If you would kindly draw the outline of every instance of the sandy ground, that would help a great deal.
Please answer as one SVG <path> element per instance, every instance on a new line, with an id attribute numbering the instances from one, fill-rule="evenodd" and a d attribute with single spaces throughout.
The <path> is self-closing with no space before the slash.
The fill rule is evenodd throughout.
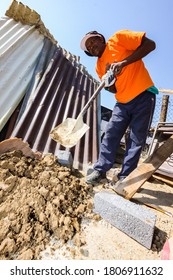
<path id="1" fill-rule="evenodd" d="M 119 230 L 108 223 L 93 212 L 93 198 L 96 192 L 105 190 L 105 181 L 95 187 L 85 184 L 83 174 L 60 165 L 52 155 L 46 155 L 40 159 L 22 155 L 24 154 L 20 151 L 16 150 L 15 151 L 5 152 L 0 155 L 0 260 L 8 259 L 12 260 L 17 259 L 69 259 L 97 260 L 101 259 L 132 260 L 151 259 L 155 260 L 160 259 L 162 249 L 164 244 L 167 239 L 173 236 L 173 216 L 151 209 L 157 215 L 157 219 L 152 244 L 152 248 L 149 250 Z M 146 182 L 140 190 L 134 197 L 141 203 L 141 207 L 147 207 L 144 203 L 153 203 L 159 206 L 173 214 L 173 188 L 160 181 L 153 179 Z M 108 178 L 112 176 L 110 171 Z"/>
<path id="2" fill-rule="evenodd" d="M 159 181 L 153 179 L 152 182 L 146 182 L 140 193 L 135 194 L 134 198 L 141 201 L 141 207 L 144 207 L 154 212 L 157 216 L 152 245 L 150 250 L 146 248 L 104 220 L 99 218 L 96 220 L 84 220 L 81 226 L 81 235 L 84 240 L 87 243 L 80 247 L 76 247 L 71 241 L 62 246 L 62 243 L 53 239 L 41 254 L 41 259 L 63 259 L 104 260 L 160 260 L 163 247 L 166 240 L 173 236 L 173 217 L 167 215 L 154 209 L 149 208 L 142 203 L 156 204 L 173 215 L 173 188 Z M 94 188 L 95 192 L 105 190 L 104 185 L 100 185 Z"/>

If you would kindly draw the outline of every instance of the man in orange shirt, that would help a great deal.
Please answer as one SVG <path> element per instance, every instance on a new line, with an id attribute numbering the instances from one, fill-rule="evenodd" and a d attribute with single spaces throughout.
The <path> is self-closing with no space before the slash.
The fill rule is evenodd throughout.
<path id="1" fill-rule="evenodd" d="M 129 129 L 129 133 L 122 168 L 118 175 L 119 183 L 137 167 L 141 152 L 146 140 L 147 134 L 153 114 L 155 106 L 155 96 L 158 92 L 142 60 L 148 54 L 155 49 L 155 42 L 148 38 L 146 36 L 145 32 L 136 32 L 128 30 L 122 30 L 117 32 L 106 42 L 104 36 L 96 31 L 93 31 L 86 34 L 82 40 L 80 45 L 87 55 L 91 56 L 98 57 L 96 65 L 96 72 L 101 80 L 105 78 L 105 73 L 111 69 L 115 75 L 115 81 L 110 87 L 108 83 L 105 89 L 114 93 L 117 102 L 114 107 L 111 118 L 107 126 L 104 138 L 103 139 L 101 145 L 99 157 L 93 168 L 93 172 L 87 176 L 86 181 L 87 183 L 92 184 L 98 183 L 101 179 L 106 177 L 106 172 L 113 166 L 115 159 L 115 155 L 118 149 L 121 140 L 128 127 Z"/>

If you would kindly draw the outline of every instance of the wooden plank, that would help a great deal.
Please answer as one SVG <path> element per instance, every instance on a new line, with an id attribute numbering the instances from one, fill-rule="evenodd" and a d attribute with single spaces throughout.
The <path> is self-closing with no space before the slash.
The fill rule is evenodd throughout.
<path id="1" fill-rule="evenodd" d="M 123 196 L 127 199 L 131 199 L 133 196 L 144 183 L 147 179 L 148 180 L 151 176 L 161 165 L 173 152 L 173 135 L 163 143 L 159 148 L 155 150 L 153 154 L 151 155 L 141 164 L 133 171 L 128 175 L 118 187 L 114 189 L 117 193 Z"/>
<path id="2" fill-rule="evenodd" d="M 159 88 L 159 92 L 163 93 L 167 93 L 172 94 L 173 92 L 173 90 L 169 89 L 165 89 Z"/>
<path id="3" fill-rule="evenodd" d="M 173 130 L 173 125 L 170 127 L 160 127 L 159 126 L 158 131 L 168 132 L 172 132 Z"/>
<path id="4" fill-rule="evenodd" d="M 159 205 L 147 203 L 146 202 L 142 202 L 142 201 L 135 198 L 136 199 L 132 198 L 133 203 L 134 202 L 137 202 L 141 204 L 143 204 L 148 207 L 152 208 L 169 216 L 173 218 L 173 214 L 170 212 L 164 209 Z"/>
<path id="5" fill-rule="evenodd" d="M 171 185 L 169 186 L 173 186 L 173 182 L 171 178 L 170 180 L 170 178 L 165 176 L 166 175 L 158 174 L 159 173 L 151 175 L 153 176 L 153 178 L 157 179 L 165 183 Z"/>

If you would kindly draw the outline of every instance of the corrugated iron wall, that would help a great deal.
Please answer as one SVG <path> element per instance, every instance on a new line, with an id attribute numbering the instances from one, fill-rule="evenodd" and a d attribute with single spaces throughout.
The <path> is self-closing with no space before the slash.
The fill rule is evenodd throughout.
<path id="1" fill-rule="evenodd" d="M 98 82 L 93 79 L 87 72 L 83 72 L 83 66 L 76 61 L 73 56 L 68 53 L 69 59 L 64 55 L 62 48 L 58 47 L 58 45 L 55 53 L 48 66 L 34 93 L 30 96 L 27 107 L 12 133 L 11 137 L 18 137 L 29 143 L 31 147 L 34 151 L 40 151 L 44 153 L 52 153 L 56 155 L 58 150 L 64 150 L 65 148 L 50 138 L 49 134 L 52 129 L 68 117 L 76 118 L 85 104 L 94 92 L 98 85 Z M 69 150 L 72 154 L 74 161 L 73 167 L 80 169 L 83 169 L 88 163 L 96 160 L 98 155 L 99 139 L 98 114 L 98 107 L 100 107 L 99 98 L 93 102 L 93 106 L 89 108 L 83 120 L 90 126 L 90 130 L 86 133 L 77 145 Z"/>
<path id="2" fill-rule="evenodd" d="M 49 134 L 52 129 L 68 117 L 76 118 L 98 86 L 99 82 L 93 78 L 79 61 L 79 57 L 71 54 L 56 43 L 57 42 L 45 27 L 37 13 L 21 3 L 14 0 L 6 14 L 5 20 L 7 24 L 4 26 L 9 26 L 11 34 L 8 38 L 9 28 L 3 28 L 3 36 L 4 44 L 8 44 L 8 39 L 15 38 L 17 39 L 16 52 L 12 52 L 12 59 L 19 62 L 10 64 L 10 70 L 5 72 L 1 79 L 1 86 L 0 90 L 2 93 L 2 84 L 4 96 L 6 96 L 6 85 L 8 88 L 8 80 L 11 87 L 11 89 L 6 100 L 0 94 L 0 103 L 2 107 L 9 106 L 10 99 L 12 99 L 20 94 L 20 97 L 15 104 L 11 104 L 11 112 L 3 123 L 5 130 L 1 136 L 1 140 L 11 137 L 18 137 L 29 143 L 31 148 L 35 151 L 39 151 L 45 153 L 52 153 L 57 155 L 59 150 L 66 150 L 71 152 L 73 159 L 73 167 L 79 169 L 85 169 L 89 163 L 95 162 L 98 156 L 100 140 L 100 125 L 101 121 L 100 102 L 100 97 L 97 98 L 84 116 L 84 120 L 90 127 L 89 131 L 85 134 L 76 146 L 70 149 L 66 149 L 50 138 Z M 29 32 L 28 39 L 24 49 L 25 40 L 18 40 L 18 34 L 26 33 L 25 31 Z M 16 80 L 21 84 L 28 78 L 26 85 L 20 89 L 20 87 L 14 87 Z M 10 62 L 10 57 L 7 51 L 6 60 L 2 63 L 2 67 Z M 27 74 L 28 66 L 31 74 L 26 77 L 21 75 L 21 70 Z M 16 74 L 14 80 L 10 79 L 11 70 Z M 32 46 L 36 46 L 37 53 L 32 60 L 34 51 Z M 31 65 L 27 66 L 30 61 L 34 61 Z M 15 46 L 15 39 L 11 44 Z M 20 79 L 17 79 L 19 72 Z M 30 56 L 28 52 L 31 52 Z"/>
<path id="3" fill-rule="evenodd" d="M 44 37 L 33 27 L 25 26 L 20 23 L 6 17 L 3 17 L 0 21 L 0 132 L 4 126 L 23 97 L 26 89 L 30 82 L 36 63 L 39 54 L 43 46 L 44 41 Z"/>

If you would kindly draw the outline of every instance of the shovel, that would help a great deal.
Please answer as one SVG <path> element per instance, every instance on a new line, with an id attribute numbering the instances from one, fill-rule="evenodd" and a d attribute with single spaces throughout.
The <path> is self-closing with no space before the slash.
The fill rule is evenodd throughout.
<path id="1" fill-rule="evenodd" d="M 83 122 L 83 117 L 87 110 L 90 106 L 93 101 L 94 100 L 105 85 L 105 81 L 102 81 L 99 86 L 86 104 L 78 116 L 77 119 L 72 118 L 68 118 L 63 122 L 52 130 L 50 133 L 51 138 L 65 147 L 70 148 L 76 145 L 83 135 L 88 131 L 89 127 L 88 125 Z"/>

